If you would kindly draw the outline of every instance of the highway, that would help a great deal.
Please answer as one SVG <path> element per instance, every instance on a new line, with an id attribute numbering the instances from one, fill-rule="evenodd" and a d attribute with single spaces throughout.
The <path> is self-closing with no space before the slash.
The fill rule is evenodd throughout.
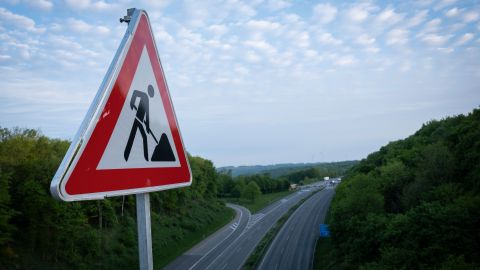
<path id="1" fill-rule="evenodd" d="M 310 198 L 298 208 L 289 218 L 277 235 L 267 251 L 258 269 L 267 269 L 271 270 L 280 269 L 294 269 L 298 270 L 307 269 L 311 269 L 312 265 L 316 241 L 319 234 L 319 225 L 323 223 L 331 200 L 334 194 L 334 187 L 330 186 L 319 192 Z"/>
<path id="2" fill-rule="evenodd" d="M 215 253 L 211 254 L 216 250 L 221 250 L 232 241 L 238 238 L 245 229 L 251 216 L 250 211 L 244 207 L 237 205 L 227 204 L 228 207 L 233 208 L 236 212 L 236 216 L 233 221 L 228 224 L 204 240 L 182 255 L 178 257 L 172 262 L 162 269 L 168 270 L 187 269 L 195 267 L 200 262 L 215 255 Z"/>
<path id="3" fill-rule="evenodd" d="M 229 206 L 239 208 L 242 214 L 238 214 L 232 225 L 228 225 L 187 252 L 165 267 L 164 269 L 219 269 L 221 270 L 226 269 L 231 270 L 240 269 L 256 246 L 267 232 L 277 221 L 281 217 L 294 205 L 317 189 L 312 187 L 302 189 L 270 205 L 253 215 L 250 215 L 249 211 L 242 207 L 231 205 Z M 236 222 L 239 222 L 235 228 L 231 229 Z"/>

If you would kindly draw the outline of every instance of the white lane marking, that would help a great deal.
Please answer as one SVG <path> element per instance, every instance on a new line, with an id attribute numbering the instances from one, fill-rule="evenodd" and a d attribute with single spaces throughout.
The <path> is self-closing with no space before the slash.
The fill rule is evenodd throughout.
<path id="1" fill-rule="evenodd" d="M 249 220 L 246 228 L 249 229 L 259 221 L 266 215 L 262 213 L 258 213 L 260 214 L 257 214 L 250 216 L 250 220 Z"/>
<path id="2" fill-rule="evenodd" d="M 236 228 L 235 228 L 221 241 L 211 249 L 204 255 L 194 264 L 187 270 L 189 270 L 193 269 L 195 266 L 207 256 L 221 244 L 233 234 L 236 230 Z M 237 222 L 240 222 L 242 218 L 243 214 L 243 213 L 242 209 L 237 207 L 238 206 L 230 205 L 233 208 L 240 211 L 240 216 L 238 220 L 240 220 Z"/>
<path id="3" fill-rule="evenodd" d="M 234 241 L 224 249 L 222 253 L 221 253 L 204 269 L 206 270 L 210 268 L 230 247 L 247 232 L 246 228 Z M 280 203 L 278 205 L 266 213 L 265 212 L 265 216 L 284 204 Z M 302 193 L 297 192 L 292 195 L 288 196 L 291 198 L 295 197 L 302 194 Z M 192 265 L 192 267 L 188 269 L 190 270 L 194 267 Z M 240 265 L 240 269 L 243 265 L 243 263 L 241 267 Z M 263 261 L 262 262 L 263 264 Z"/>
<path id="4" fill-rule="evenodd" d="M 229 227 L 234 230 L 238 227 L 239 223 L 237 222 L 236 222 Z"/>
<path id="5" fill-rule="evenodd" d="M 300 205 L 290 216 L 286 222 L 284 223 L 282 227 L 273 240 L 269 246 L 265 254 L 262 259 L 261 263 L 257 269 L 263 269 L 262 266 L 263 266 L 265 262 L 265 258 L 272 252 L 272 247 L 273 247 L 280 237 L 280 235 L 284 233 L 287 229 L 287 227 L 290 227 L 290 231 L 292 231 L 294 227 L 295 226 L 289 226 L 288 224 L 294 222 L 295 219 L 295 223 L 296 223 L 296 219 L 293 217 L 299 214 L 296 213 L 300 212 L 299 210 L 304 206 L 306 201 Z M 283 249 L 282 252 L 283 254 Z"/>

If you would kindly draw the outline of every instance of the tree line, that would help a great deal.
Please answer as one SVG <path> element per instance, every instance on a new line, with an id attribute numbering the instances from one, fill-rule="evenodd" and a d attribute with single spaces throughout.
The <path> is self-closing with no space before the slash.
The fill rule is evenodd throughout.
<path id="1" fill-rule="evenodd" d="M 0 269 L 133 269 L 138 267 L 136 228 L 136 219 L 135 196 L 116 197 L 97 201 L 71 202 L 62 202 L 52 199 L 49 190 L 50 182 L 71 142 L 65 140 L 51 139 L 32 129 L 14 129 L 0 128 Z M 154 248 L 154 253 L 168 250 L 172 244 L 184 238 L 188 232 L 197 231 L 214 222 L 225 208 L 224 203 L 217 199 L 218 190 L 222 189 L 219 177 L 211 161 L 198 157 L 188 156 L 194 179 L 191 187 L 151 193 L 152 223 L 152 233 Z"/>
<path id="2" fill-rule="evenodd" d="M 351 169 L 338 187 L 330 208 L 329 219 L 332 238 L 334 259 L 338 269 L 479 269 L 480 263 L 480 110 L 476 109 L 467 115 L 461 115 L 427 123 L 413 135 L 405 139 L 392 142 L 373 153 Z"/>

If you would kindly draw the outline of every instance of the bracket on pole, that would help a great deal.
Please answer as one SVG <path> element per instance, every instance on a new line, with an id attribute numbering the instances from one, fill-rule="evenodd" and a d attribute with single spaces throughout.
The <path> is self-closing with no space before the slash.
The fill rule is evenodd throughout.
<path id="1" fill-rule="evenodd" d="M 135 10 L 135 8 L 131 8 L 127 9 L 127 15 L 122 18 L 118 19 L 120 20 L 120 23 L 126 22 L 127 24 L 131 21 L 131 17 L 133 14 Z"/>

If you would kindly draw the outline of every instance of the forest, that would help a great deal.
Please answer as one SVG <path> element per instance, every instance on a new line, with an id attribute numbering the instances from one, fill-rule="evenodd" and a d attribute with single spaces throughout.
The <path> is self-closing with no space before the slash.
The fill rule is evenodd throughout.
<path id="1" fill-rule="evenodd" d="M 405 139 L 392 142 L 362 160 L 349 171 L 337 188 L 330 210 L 328 220 L 331 232 L 333 269 L 480 269 L 480 109 L 476 109 L 467 115 L 460 115 L 426 123 L 413 135 Z"/>
<path id="2" fill-rule="evenodd" d="M 12 129 L 0 128 L 0 269 L 138 269 L 135 203 L 135 196 L 116 197 L 98 201 L 62 202 L 54 200 L 49 192 L 50 181 L 69 145 L 68 141 L 48 138 L 35 129 Z M 216 226 L 222 225 L 233 217 L 233 211 L 225 206 L 216 196 L 220 187 L 218 175 L 211 161 L 198 157 L 189 157 L 194 180 L 191 187 L 159 192 L 151 193 L 153 252 L 159 265 L 176 256 L 175 244 L 193 238 L 198 239 L 204 236 L 198 234 Z"/>

